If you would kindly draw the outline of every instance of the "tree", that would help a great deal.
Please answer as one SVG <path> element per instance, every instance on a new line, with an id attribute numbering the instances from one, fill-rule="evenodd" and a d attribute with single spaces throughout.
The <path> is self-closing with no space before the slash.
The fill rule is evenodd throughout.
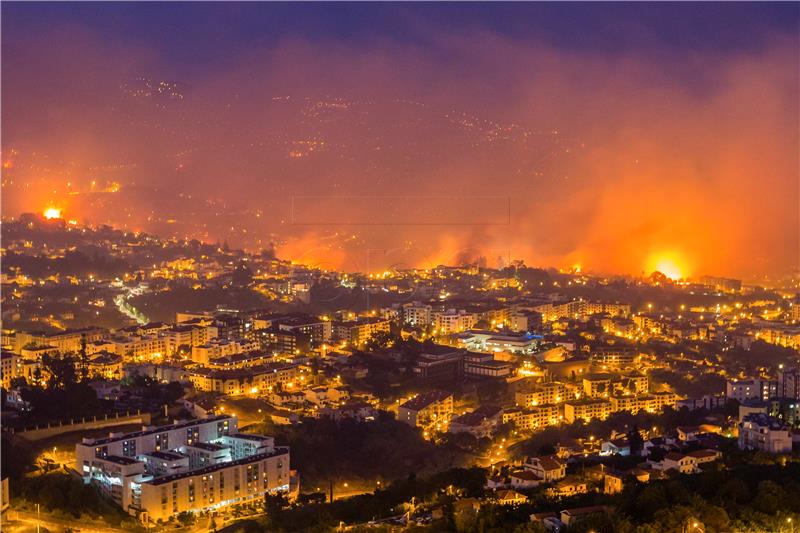
<path id="1" fill-rule="evenodd" d="M 76 383 L 77 379 L 74 358 L 70 355 L 66 355 L 62 357 L 55 357 L 45 354 L 42 358 L 42 365 L 48 376 L 47 384 L 48 388 L 59 389 L 64 389 L 71 385 Z"/>
<path id="2" fill-rule="evenodd" d="M 234 286 L 242 287 L 246 287 L 252 283 L 253 273 L 249 266 L 244 261 L 240 261 L 235 268 L 232 275 L 232 282 Z"/>
<path id="3" fill-rule="evenodd" d="M 785 504 L 786 494 L 782 487 L 776 483 L 770 480 L 764 480 L 759 483 L 757 488 L 756 495 L 752 503 L 753 507 L 757 510 L 767 514 L 773 515 L 783 508 Z"/>
<path id="4" fill-rule="evenodd" d="M 644 442 L 638 427 L 638 425 L 634 425 L 630 432 L 627 435 L 629 443 L 631 455 L 640 455 L 643 448 Z"/>
<path id="5" fill-rule="evenodd" d="M 188 511 L 183 511 L 176 516 L 177 521 L 182 525 L 180 526 L 186 527 L 195 523 L 195 515 Z"/>
<path id="6" fill-rule="evenodd" d="M 662 447 L 658 446 L 654 446 L 649 448 L 648 452 L 648 456 L 647 456 L 649 460 L 655 462 L 659 462 L 663 460 L 666 455 L 666 451 Z"/>

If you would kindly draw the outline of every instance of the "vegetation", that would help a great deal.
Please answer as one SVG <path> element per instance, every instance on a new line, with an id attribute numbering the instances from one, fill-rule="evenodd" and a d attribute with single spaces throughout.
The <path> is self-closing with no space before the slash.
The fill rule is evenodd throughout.
<path id="1" fill-rule="evenodd" d="M 110 525 L 130 528 L 135 527 L 135 520 L 111 503 L 103 499 L 95 489 L 72 476 L 62 472 L 51 472 L 47 474 L 20 478 L 15 483 L 15 494 L 19 499 L 15 504 L 19 509 L 31 511 L 35 509 L 35 505 L 29 502 L 40 503 L 42 511 L 50 512 L 57 516 L 76 519 L 97 519 L 101 518 Z"/>
<path id="2" fill-rule="evenodd" d="M 106 403 L 98 399 L 95 391 L 84 381 L 79 381 L 75 358 L 68 354 L 62 357 L 52 357 L 45 354 L 42 359 L 42 371 L 40 375 L 47 376 L 45 387 L 37 385 L 24 384 L 21 395 L 23 400 L 30 404 L 30 411 L 27 417 L 29 421 L 41 423 L 53 420 L 61 420 L 101 414 L 106 409 Z"/>
<path id="3" fill-rule="evenodd" d="M 573 424 L 556 427 L 550 427 L 535 433 L 529 438 L 510 449 L 516 457 L 541 454 L 543 450 L 549 450 L 551 454 L 554 446 L 568 439 L 585 438 L 589 435 L 599 439 L 608 439 L 613 432 L 629 434 L 633 428 L 649 429 L 655 427 L 661 432 L 671 430 L 679 426 L 697 425 L 703 423 L 710 412 L 705 409 L 700 409 L 691 411 L 685 408 L 676 410 L 666 406 L 661 414 L 657 414 L 641 411 L 635 415 L 628 412 L 622 412 L 614 413 L 604 420 L 594 419 L 588 423 L 577 421 Z"/>
<path id="4" fill-rule="evenodd" d="M 327 486 L 329 481 L 346 480 L 350 481 L 363 480 L 372 483 L 378 479 L 391 479 L 404 478 L 413 473 L 432 472 L 459 465 L 464 458 L 455 447 L 437 446 L 421 437 L 419 430 L 395 420 L 387 413 L 382 413 L 377 421 L 360 423 L 349 418 L 338 422 L 327 419 L 304 419 L 302 424 L 294 426 L 272 426 L 247 429 L 275 436 L 277 442 L 291 446 L 293 464 L 302 465 L 302 474 L 305 487 Z"/>
<path id="5" fill-rule="evenodd" d="M 541 512 L 558 512 L 563 509 L 593 505 L 607 505 L 608 513 L 585 518 L 569 528 L 569 532 L 628 533 L 682 532 L 696 523 L 699 530 L 711 533 L 729 531 L 783 531 L 788 517 L 797 520 L 800 516 L 800 461 L 784 465 L 748 466 L 729 470 L 713 470 L 690 476 L 676 475 L 667 480 L 628 484 L 622 493 L 614 495 L 591 493 L 564 499 L 547 498 L 540 490 L 525 504 L 501 505 L 493 501 L 493 493 L 484 492 L 485 472 L 480 469 L 452 469 L 424 479 L 411 476 L 372 493 L 330 503 L 290 504 L 277 495 L 265 498 L 265 517 L 224 528 L 227 532 L 274 531 L 332 531 L 341 523 L 364 524 L 369 521 L 404 514 L 413 498 L 420 513 L 427 514 L 434 508 L 441 510 L 442 516 L 420 531 L 447 531 L 495 533 L 505 532 L 526 533 L 543 532 L 541 525 L 530 523 L 530 514 Z M 476 513 L 472 508 L 457 510 L 454 504 L 456 497 L 484 496 L 484 503 Z"/>

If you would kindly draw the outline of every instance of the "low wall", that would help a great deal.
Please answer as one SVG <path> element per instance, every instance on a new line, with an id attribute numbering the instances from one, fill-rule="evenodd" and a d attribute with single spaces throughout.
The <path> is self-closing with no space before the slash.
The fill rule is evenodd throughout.
<path id="1" fill-rule="evenodd" d="M 122 414 L 98 416 L 79 420 L 74 420 L 64 423 L 55 423 L 44 426 L 38 426 L 22 430 L 12 431 L 15 436 L 32 442 L 49 438 L 60 434 L 83 430 L 108 428 L 116 426 L 135 424 L 150 425 L 151 421 L 151 414 L 138 412 L 134 414 L 126 413 Z"/>

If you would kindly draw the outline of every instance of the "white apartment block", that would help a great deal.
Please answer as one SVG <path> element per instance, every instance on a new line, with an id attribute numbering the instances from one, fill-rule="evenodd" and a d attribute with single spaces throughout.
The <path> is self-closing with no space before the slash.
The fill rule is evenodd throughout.
<path id="1" fill-rule="evenodd" d="M 762 413 L 745 415 L 739 425 L 739 438 L 738 445 L 741 450 L 752 449 L 760 450 L 769 453 L 792 453 L 792 434 L 786 425 L 779 420 Z"/>
<path id="2" fill-rule="evenodd" d="M 404 322 L 413 326 L 426 326 L 431 323 L 432 313 L 432 307 L 429 305 L 424 305 L 417 303 L 405 305 L 402 310 Z"/>
<path id="3" fill-rule="evenodd" d="M 477 314 L 471 313 L 461 310 L 450 309 L 444 312 L 437 312 L 433 313 L 432 318 L 433 325 L 439 334 L 445 335 L 464 331 L 473 328 L 479 319 Z"/>
<path id="4" fill-rule="evenodd" d="M 726 387 L 726 395 L 728 399 L 735 399 L 741 403 L 751 400 L 755 400 L 759 401 L 766 400 L 776 397 L 777 393 L 777 382 L 775 381 L 757 379 L 743 380 L 738 380 L 734 379 L 727 382 Z"/>
<path id="5" fill-rule="evenodd" d="M 127 434 L 113 433 L 102 439 L 85 439 L 76 446 L 76 469 L 87 483 L 92 483 L 127 512 L 146 521 L 166 520 L 173 515 L 186 511 L 197 512 L 262 498 L 268 492 L 289 490 L 289 448 L 275 446 L 273 437 L 237 433 L 236 417 L 222 415 L 161 427 L 148 427 L 139 432 Z"/>

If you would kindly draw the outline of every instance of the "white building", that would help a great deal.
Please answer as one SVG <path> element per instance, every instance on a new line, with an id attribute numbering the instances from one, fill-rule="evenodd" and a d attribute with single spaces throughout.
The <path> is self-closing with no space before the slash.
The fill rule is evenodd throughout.
<path id="1" fill-rule="evenodd" d="M 741 450 L 754 449 L 771 453 L 792 453 L 792 437 L 791 432 L 786 425 L 779 420 L 762 413 L 745 415 L 739 425 L 739 440 L 738 445 Z"/>
<path id="2" fill-rule="evenodd" d="M 431 305 L 425 305 L 414 302 L 415 303 L 405 305 L 402 310 L 403 314 L 403 320 L 404 322 L 413 326 L 426 326 L 431 323 L 432 309 Z"/>
<path id="3" fill-rule="evenodd" d="M 726 397 L 729 399 L 735 399 L 741 403 L 751 400 L 768 400 L 777 396 L 777 381 L 762 380 L 757 378 L 746 380 L 729 380 L 726 385 Z"/>
<path id="4" fill-rule="evenodd" d="M 92 483 L 127 512 L 144 520 L 167 520 L 171 516 L 185 511 L 196 512 L 261 498 L 268 492 L 289 490 L 289 448 L 276 446 L 272 437 L 237 433 L 236 417 L 220 415 L 213 417 L 159 427 L 148 427 L 139 432 L 126 434 L 114 433 L 104 439 L 85 439 L 76 446 L 76 469 L 87 483 Z"/>

